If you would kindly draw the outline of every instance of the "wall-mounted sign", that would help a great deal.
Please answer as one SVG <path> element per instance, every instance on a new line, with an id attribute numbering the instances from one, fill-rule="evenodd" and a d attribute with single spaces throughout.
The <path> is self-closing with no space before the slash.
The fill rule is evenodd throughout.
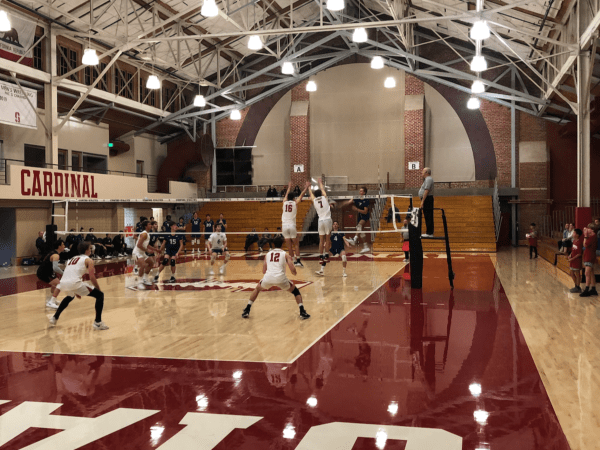
<path id="1" fill-rule="evenodd" d="M 37 106 L 37 93 L 34 89 L 23 88 L 23 91 L 16 84 L 0 81 L 0 122 L 11 125 L 36 129 L 37 127 L 37 118 L 35 110 Z M 28 101 L 23 92 L 24 91 L 29 99 Z"/>
<path id="2" fill-rule="evenodd" d="M 304 165 L 302 164 L 296 164 L 298 165 L 294 165 L 294 173 L 303 173 L 304 171 Z"/>
<path id="3" fill-rule="evenodd" d="M 419 170 L 420 166 L 419 160 L 415 162 L 409 162 L 408 165 L 408 169 L 411 170 Z"/>

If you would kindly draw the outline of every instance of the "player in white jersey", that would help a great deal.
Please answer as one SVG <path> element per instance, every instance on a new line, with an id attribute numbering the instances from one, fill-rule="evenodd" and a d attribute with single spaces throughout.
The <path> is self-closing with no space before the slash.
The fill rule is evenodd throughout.
<path id="1" fill-rule="evenodd" d="M 309 190 L 310 195 L 318 215 L 319 246 L 320 262 L 321 267 L 317 274 L 323 276 L 324 274 L 324 268 L 329 257 L 328 250 L 331 246 L 330 237 L 332 226 L 331 212 L 330 203 L 322 183 L 322 181 L 319 177 L 319 188 L 313 194 L 312 190 Z"/>
<path id="2" fill-rule="evenodd" d="M 55 314 L 49 320 L 50 327 L 54 327 L 62 313 L 74 299 L 74 297 L 89 296 L 95 298 L 95 308 L 96 314 L 93 326 L 93 330 L 106 330 L 110 328 L 102 321 L 102 312 L 104 304 L 104 293 L 100 291 L 95 275 L 94 263 L 90 256 L 92 252 L 92 246 L 90 242 L 80 242 L 78 246 L 79 255 L 69 260 L 66 265 L 60 284 L 56 287 L 62 292 L 67 294 L 60 304 Z M 93 286 L 83 282 L 82 277 L 87 272 Z"/>
<path id="3" fill-rule="evenodd" d="M 145 285 L 152 285 L 152 281 L 149 280 L 148 275 L 153 267 L 153 259 L 146 254 L 149 253 L 151 254 L 156 253 L 160 250 L 150 245 L 150 231 L 156 222 L 145 220 L 140 225 L 142 230 L 139 235 L 134 249 L 132 255 L 134 258 L 136 266 L 138 269 L 138 274 L 142 274 L 142 283 Z M 138 285 L 137 279 L 136 282 L 130 286 L 127 287 L 135 290 Z"/>
<path id="4" fill-rule="evenodd" d="M 287 290 L 293 294 L 298 305 L 301 319 L 307 319 L 311 317 L 305 310 L 302 300 L 302 296 L 297 288 L 286 276 L 286 267 L 289 268 L 293 276 L 297 274 L 296 268 L 294 267 L 292 258 L 281 249 L 284 241 L 281 236 L 277 236 L 274 240 L 274 244 L 275 248 L 269 251 L 265 257 L 263 265 L 263 272 L 264 276 L 251 295 L 248 303 L 242 314 L 242 318 L 248 318 L 250 313 L 251 307 L 256 300 L 260 292 L 275 286 L 283 290 Z"/>
<path id="5" fill-rule="evenodd" d="M 289 253 L 293 260 L 295 256 L 294 266 L 303 267 L 300 259 L 299 244 L 299 238 L 296 227 L 297 206 L 302 200 L 306 191 L 310 187 L 310 183 L 307 182 L 305 189 L 300 194 L 298 198 L 291 189 L 292 184 L 290 180 L 283 205 L 282 222 L 282 235 L 286 240 Z"/>
<path id="6" fill-rule="evenodd" d="M 223 265 L 220 267 L 219 272 L 220 274 L 224 274 L 226 265 L 230 259 L 230 254 L 227 248 L 227 239 L 225 233 L 221 232 L 221 225 L 217 223 L 216 228 L 216 232 L 211 234 L 210 238 L 208 240 L 208 246 L 211 253 L 211 258 L 209 274 L 214 274 L 213 268 L 216 259 L 218 255 L 225 254 L 225 259 Z"/>

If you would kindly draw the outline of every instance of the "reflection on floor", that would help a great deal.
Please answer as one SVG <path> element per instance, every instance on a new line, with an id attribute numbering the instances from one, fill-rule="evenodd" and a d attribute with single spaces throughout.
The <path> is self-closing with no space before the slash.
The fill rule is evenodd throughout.
<path id="1" fill-rule="evenodd" d="M 115 329 L 128 327 L 131 347 L 140 346 L 139 339 L 150 340 L 145 357 L 112 357 L 111 331 L 93 334 L 89 328 L 91 304 L 68 310 L 78 323 L 47 331 L 21 316 L 38 315 L 40 296 L 34 292 L 9 296 L 10 310 L 1 303 L 0 313 L 12 312 L 19 324 L 30 326 L 31 352 L 0 352 L 0 398 L 10 401 L 0 406 L 0 430 L 8 417 L 12 427 L 0 435 L 1 450 L 22 448 L 46 438 L 47 448 L 59 448 L 68 436 L 71 449 L 93 442 L 88 448 L 109 449 L 334 449 L 480 449 L 569 449 L 567 441 L 549 399 L 519 324 L 489 256 L 470 256 L 454 261 L 455 291 L 448 290 L 446 261 L 429 254 L 425 261 L 424 290 L 411 290 L 402 265 L 376 262 L 358 262 L 346 283 L 353 288 L 344 290 L 340 267 L 331 264 L 330 275 L 323 280 L 311 278 L 313 261 L 298 278 L 311 283 L 302 288 L 316 320 L 334 326 L 291 363 L 170 359 L 191 343 L 181 336 L 166 346 L 160 343 L 176 334 L 193 331 L 196 321 L 186 319 L 196 301 L 198 310 L 208 315 L 215 331 L 234 328 L 266 357 L 283 345 L 270 346 L 271 340 L 285 341 L 289 347 L 313 322 L 297 322 L 293 300 L 278 296 L 284 293 L 265 293 L 249 321 L 238 318 L 245 294 L 234 289 L 197 292 L 173 289 L 141 292 L 154 300 L 138 299 L 139 292 L 126 295 L 121 275 L 104 279 L 107 288 L 121 290 L 118 306 L 106 312 L 115 319 Z M 64 355 L 56 341 L 61 328 L 65 347 L 83 339 L 88 347 L 104 349 L 102 356 Z M 246 279 L 243 268 L 248 261 L 235 261 L 226 276 Z M 8 330 L 0 330 L 0 350 L 20 328 Z M 214 291 L 225 296 L 227 307 L 209 305 Z M 231 343 L 216 340 L 212 349 L 226 352 Z M 42 353 L 43 340 L 53 341 L 54 354 Z M 163 330 L 145 337 L 139 328 Z M 94 418 L 85 420 L 58 420 L 59 416 Z M 273 307 L 285 312 L 282 319 L 269 311 Z M 256 320 L 264 330 L 251 329 Z M 256 276 L 256 267 L 248 266 L 247 270 Z M 108 417 L 119 414 L 117 422 Z M 349 297 L 360 298 L 355 304 Z M 130 307 L 131 313 L 119 312 Z M 254 336 L 265 333 L 263 340 Z"/>

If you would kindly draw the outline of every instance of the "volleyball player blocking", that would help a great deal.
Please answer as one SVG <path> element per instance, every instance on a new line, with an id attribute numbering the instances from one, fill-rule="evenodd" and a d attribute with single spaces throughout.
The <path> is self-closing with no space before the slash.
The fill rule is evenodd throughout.
<path id="1" fill-rule="evenodd" d="M 292 184 L 290 180 L 283 204 L 282 223 L 282 234 L 286 241 L 290 256 L 294 261 L 294 266 L 300 267 L 304 267 L 300 259 L 299 242 L 299 238 L 296 226 L 297 206 L 302 200 L 306 191 L 310 186 L 310 182 L 307 182 L 305 188 L 297 198 L 296 194 L 291 190 Z"/>
<path id="2" fill-rule="evenodd" d="M 330 238 L 332 227 L 331 210 L 329 200 L 323 186 L 322 180 L 320 177 L 318 181 L 319 188 L 313 193 L 311 189 L 309 192 L 314 206 L 319 218 L 318 221 L 319 243 L 320 264 L 321 266 L 320 270 L 315 272 L 317 275 L 324 276 L 324 267 L 325 267 L 329 258 L 328 250 L 331 246 Z"/>

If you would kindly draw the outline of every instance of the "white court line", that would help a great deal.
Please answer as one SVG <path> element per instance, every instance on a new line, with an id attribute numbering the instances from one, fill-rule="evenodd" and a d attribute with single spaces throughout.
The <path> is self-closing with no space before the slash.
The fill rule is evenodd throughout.
<path id="1" fill-rule="evenodd" d="M 363 304 L 365 300 L 379 289 L 393 277 L 399 273 L 406 265 L 397 270 L 378 286 L 371 291 L 365 298 L 365 299 L 357 303 L 351 310 L 332 325 L 316 339 L 294 358 L 286 364 L 292 364 L 311 348 L 337 325 L 343 320 L 347 317 L 359 306 Z"/>

